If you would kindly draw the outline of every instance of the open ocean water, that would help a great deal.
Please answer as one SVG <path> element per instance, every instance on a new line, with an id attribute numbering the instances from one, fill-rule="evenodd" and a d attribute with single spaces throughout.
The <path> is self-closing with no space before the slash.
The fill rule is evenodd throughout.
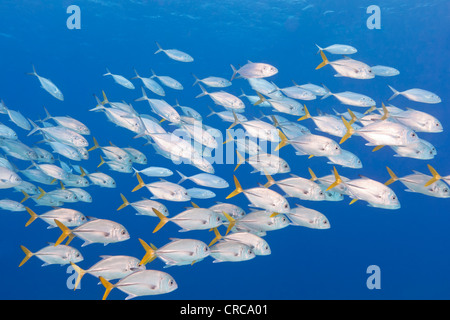
<path id="1" fill-rule="evenodd" d="M 243 66 L 249 61 L 267 63 L 278 68 L 278 73 L 268 79 L 281 88 L 304 83 L 325 84 L 333 93 L 350 91 L 368 95 L 380 106 L 392 96 L 389 85 L 400 91 L 415 88 L 430 90 L 443 100 L 437 104 L 418 103 L 399 96 L 389 102 L 402 109 L 411 108 L 428 113 L 440 120 L 444 129 L 442 133 L 417 133 L 435 146 L 438 155 L 428 160 L 395 157 L 389 146 L 374 152 L 361 137 L 353 136 L 341 146 L 357 155 L 364 166 L 360 169 L 336 167 L 341 175 L 353 179 L 362 175 L 383 183 L 390 179 L 386 165 L 401 178 L 415 170 L 429 174 L 427 164 L 431 165 L 443 176 L 448 174 L 450 114 L 447 107 L 450 96 L 448 81 L 450 44 L 449 29 L 449 2 L 444 0 L 416 1 L 329 1 L 278 0 L 246 1 L 123 1 L 4 1 L 0 2 L 0 97 L 8 108 L 16 110 L 34 121 L 45 118 L 44 105 L 52 116 L 70 116 L 84 123 L 92 132 L 86 138 L 92 148 L 94 136 L 101 145 L 131 146 L 147 154 L 148 164 L 134 167 L 163 166 L 175 172 L 166 180 L 177 183 L 180 178 L 175 169 L 189 176 L 202 172 L 189 164 L 177 165 L 158 154 L 142 139 L 132 139 L 137 134 L 110 123 L 103 112 L 89 112 L 104 89 L 109 100 L 130 102 L 138 113 L 154 115 L 146 101 L 133 101 L 141 96 L 141 80 L 132 80 L 135 90 L 124 88 L 105 75 L 106 68 L 129 79 L 135 76 L 134 68 L 143 76 L 150 77 L 152 68 L 158 75 L 169 75 L 185 86 L 181 92 L 165 87 L 166 97 L 159 97 L 147 90 L 148 97 L 195 108 L 203 117 L 204 123 L 225 133 L 230 124 L 215 116 L 207 117 L 210 107 L 217 111 L 225 110 L 207 97 L 195 98 L 202 90 L 194 82 L 193 73 L 199 77 L 218 76 L 229 80 L 233 73 L 230 65 Z M 401 209 L 391 210 L 370 207 L 362 200 L 351 205 L 349 196 L 338 202 L 287 199 L 292 209 L 297 204 L 320 211 L 329 219 L 331 229 L 322 230 L 293 226 L 268 232 L 264 237 L 271 249 L 271 254 L 246 261 L 214 263 L 210 256 L 192 265 L 164 268 L 164 263 L 158 259 L 146 265 L 147 269 L 160 270 L 171 274 L 179 288 L 167 294 L 134 298 L 157 300 L 231 300 L 376 299 L 450 299 L 449 200 L 410 192 L 398 181 L 390 186 L 400 199 Z M 1 210 L 0 247 L 1 272 L 0 299 L 100 300 L 105 290 L 96 277 L 86 274 L 79 289 L 73 290 L 73 270 L 66 265 L 41 266 L 43 262 L 34 256 L 18 268 L 24 256 L 20 244 L 34 252 L 57 240 L 61 232 L 58 228 L 49 229 L 40 218 L 27 227 L 28 213 Z M 90 186 L 85 189 L 93 196 L 93 203 L 64 204 L 91 217 L 113 220 L 125 226 L 131 237 L 126 241 L 105 245 L 96 243 L 81 247 L 83 240 L 75 237 L 70 245 L 80 250 L 85 260 L 76 264 L 86 270 L 106 255 L 128 255 L 141 259 L 145 253 L 138 238 L 161 248 L 173 238 L 199 239 L 208 244 L 214 237 L 213 231 L 203 230 L 179 233 L 180 227 L 170 222 L 156 233 L 151 233 L 159 221 L 156 217 L 138 216 L 130 206 L 118 211 L 123 193 L 131 203 L 152 195 L 144 188 L 131 193 L 138 182 L 132 174 L 112 171 L 105 164 L 99 168 L 101 150 L 94 150 L 80 163 L 61 158 L 68 163 L 79 164 L 91 172 L 98 170 L 113 177 L 118 187 L 112 189 Z M 350 57 L 371 65 L 384 65 L 399 69 L 400 75 L 365 80 L 337 77 L 330 65 L 315 71 L 322 61 L 315 44 L 324 47 L 333 44 L 348 44 L 359 50 Z M 234 190 L 233 175 L 237 177 L 245 190 L 268 182 L 263 174 L 253 173 L 250 164 L 243 164 L 235 172 L 236 158 L 232 163 L 214 163 L 215 174 L 227 180 L 230 188 L 213 190 L 217 196 L 211 199 L 192 199 L 199 207 L 210 207 L 217 201 L 234 203 L 250 213 L 249 202 L 243 194 L 224 200 Z M 333 167 L 325 157 L 299 156 L 289 144 L 278 155 L 288 162 L 292 173 L 309 179 L 309 167 L 320 177 L 329 174 Z M 303 101 L 314 116 L 318 109 L 324 113 L 345 112 L 348 107 L 332 97 L 322 100 L 318 97 L 311 101 Z M 0 121 L 14 129 L 25 144 L 51 150 L 38 134 L 27 137 L 27 131 L 18 127 L 1 113 Z M 41 88 L 36 77 L 30 76 L 33 64 L 39 75 L 51 79 L 64 94 L 64 101 L 57 100 Z M 298 117 L 251 105 L 244 97 L 246 118 L 277 114 L 296 122 Z M 156 41 L 165 49 L 175 48 L 190 54 L 195 61 L 187 63 L 171 60 L 163 53 L 156 54 Z M 233 95 L 256 94 L 245 79 L 234 79 L 231 86 L 223 89 Z M 370 4 L 380 8 L 380 28 L 370 29 L 366 23 L 373 13 L 366 13 Z M 80 29 L 69 29 L 67 23 L 72 14 L 66 10 L 71 4 L 79 7 Z M 190 202 L 160 201 L 168 207 L 171 217 L 191 206 Z M 0 198 L 21 201 L 24 195 L 11 189 L 1 189 Z M 40 215 L 51 209 L 28 200 L 23 203 Z M 128 294 L 113 288 L 107 300 L 123 300 Z M 316 134 L 338 139 L 316 130 L 312 119 L 300 122 Z M 21 171 L 30 166 L 31 162 L 8 157 Z M 377 288 L 370 288 L 371 266 L 375 266 Z M 160 124 L 169 132 L 177 128 L 166 121 Z M 191 180 L 181 183 L 186 189 L 197 186 Z M 286 173 L 273 175 L 277 181 L 290 176 Z M 48 192 L 56 187 L 36 184 Z M 330 62 L 341 57 L 326 53 Z M 354 111 L 365 112 L 366 108 L 350 107 Z M 159 180 L 143 176 L 146 183 Z M 227 228 L 218 228 L 223 235 Z M 276 185 L 273 190 L 283 193 Z M 207 88 L 208 92 L 220 89 Z"/>

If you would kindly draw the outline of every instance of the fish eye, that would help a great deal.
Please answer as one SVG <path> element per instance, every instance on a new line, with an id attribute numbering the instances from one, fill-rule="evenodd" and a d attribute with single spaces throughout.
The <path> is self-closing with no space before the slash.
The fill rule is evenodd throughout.
<path id="1" fill-rule="evenodd" d="M 286 204 L 285 203 L 284 208 L 288 208 L 288 204 Z"/>
<path id="2" fill-rule="evenodd" d="M 169 281 L 169 286 L 173 286 L 174 282 L 172 279 L 170 280 Z"/>
<path id="3" fill-rule="evenodd" d="M 122 235 L 125 235 L 126 233 L 125 229 L 124 231 L 123 229 L 121 232 Z"/>
<path id="4" fill-rule="evenodd" d="M 415 137 L 416 135 L 413 131 L 411 134 L 411 137 Z"/>
<path id="5" fill-rule="evenodd" d="M 447 193 L 449 191 L 447 190 L 449 189 L 445 188 L 444 187 L 443 192 Z"/>
<path id="6" fill-rule="evenodd" d="M 393 200 L 396 200 L 396 196 L 394 194 L 392 197 Z"/>

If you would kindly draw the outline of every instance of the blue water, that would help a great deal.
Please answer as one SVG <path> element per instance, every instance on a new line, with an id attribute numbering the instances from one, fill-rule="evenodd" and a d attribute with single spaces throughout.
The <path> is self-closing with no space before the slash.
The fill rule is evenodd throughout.
<path id="1" fill-rule="evenodd" d="M 427 173 L 427 164 L 431 164 L 443 175 L 450 174 L 448 163 L 450 115 L 446 106 L 450 93 L 448 82 L 449 66 L 449 2 L 445 1 L 376 1 L 381 10 L 381 30 L 368 30 L 366 9 L 372 1 L 202 1 L 76 1 L 81 10 L 81 30 L 68 30 L 66 8 L 73 2 L 2 1 L 0 5 L 0 97 L 11 108 L 34 120 L 45 117 L 43 106 L 53 115 L 69 115 L 85 123 L 102 146 L 110 142 L 123 147 L 130 145 L 146 153 L 150 165 L 167 167 L 190 176 L 200 171 L 190 166 L 176 166 L 154 152 L 142 139 L 132 139 L 134 134 L 107 121 L 103 113 L 87 112 L 96 105 L 93 94 L 100 95 L 104 89 L 110 100 L 131 102 L 138 112 L 151 114 L 147 102 L 132 102 L 141 95 L 139 80 L 133 80 L 137 90 L 129 90 L 118 85 L 109 77 L 103 77 L 105 68 L 129 78 L 134 76 L 133 67 L 143 76 L 149 76 L 152 67 L 157 74 L 174 76 L 186 88 L 180 92 L 168 89 L 165 100 L 173 105 L 176 99 L 183 105 L 193 107 L 206 117 L 213 103 L 209 97 L 194 99 L 201 92 L 198 86 L 192 87 L 192 72 L 201 77 L 212 75 L 231 78 L 231 65 L 244 65 L 247 60 L 270 63 L 278 68 L 279 73 L 271 78 L 279 87 L 291 86 L 290 82 L 324 84 L 334 92 L 353 91 L 372 96 L 379 105 L 391 96 L 390 85 L 399 90 L 422 87 L 441 96 L 442 104 L 426 105 L 398 97 L 392 103 L 401 108 L 411 107 L 435 115 L 444 126 L 444 133 L 419 135 L 436 146 L 438 153 L 434 160 L 427 161 L 394 157 L 389 147 L 373 153 L 361 138 L 353 137 L 345 143 L 345 148 L 357 154 L 365 167 L 358 170 L 338 167 L 339 173 L 353 179 L 360 174 L 382 182 L 390 178 L 384 167 L 388 166 L 399 176 L 410 174 L 412 169 Z M 401 209 L 393 211 L 368 207 L 362 200 L 350 206 L 348 198 L 340 202 L 310 202 L 288 199 L 292 207 L 297 203 L 318 210 L 327 216 L 331 224 L 330 230 L 317 230 L 291 226 L 265 235 L 273 254 L 240 263 L 214 263 L 210 257 L 194 265 L 163 269 L 163 261 L 155 260 L 146 268 L 166 271 L 176 279 L 179 288 L 170 294 L 140 299 L 450 299 L 450 270 L 448 226 L 450 222 L 449 201 L 404 191 L 404 186 L 397 182 L 391 186 L 401 200 Z M 3 211 L 1 215 L 0 243 L 1 299 L 101 299 L 104 289 L 93 276 L 87 275 L 82 279 L 80 291 L 67 288 L 67 266 L 41 266 L 42 262 L 34 257 L 18 269 L 23 253 L 19 246 L 24 245 L 34 252 L 56 240 L 61 231 L 49 228 L 39 219 L 25 229 L 28 214 Z M 78 263 L 85 270 L 98 261 L 101 255 L 125 254 L 140 258 L 145 254 L 137 238 L 161 247 L 172 237 L 200 239 L 208 243 L 214 236 L 207 231 L 178 232 L 179 227 L 170 223 L 153 235 L 156 218 L 135 215 L 131 207 L 116 212 L 121 203 L 120 192 L 133 202 L 150 195 L 145 189 L 131 193 L 138 180 L 129 174 L 114 172 L 103 166 L 99 170 L 111 175 L 117 182 L 117 189 L 87 188 L 95 200 L 90 204 L 77 203 L 67 206 L 82 211 L 85 215 L 117 221 L 125 226 L 131 235 L 131 240 L 106 246 L 97 243 L 82 248 L 80 238 L 70 243 L 82 252 L 85 261 Z M 335 78 L 331 67 L 314 70 L 321 60 L 316 53 L 316 43 L 322 46 L 338 43 L 350 44 L 359 50 L 353 57 L 371 65 L 380 64 L 394 67 L 402 72 L 397 77 L 366 80 Z M 203 208 L 223 200 L 232 190 L 232 178 L 235 173 L 245 189 L 267 182 L 264 176 L 249 173 L 253 170 L 247 163 L 234 172 L 234 164 L 215 165 L 216 173 L 231 182 L 230 188 L 216 191 L 216 199 L 194 201 Z M 298 157 L 289 145 L 279 153 L 298 176 L 309 177 L 307 168 L 311 166 L 318 176 L 329 174 L 331 167 L 324 158 Z M 27 75 L 34 63 L 39 74 L 52 80 L 63 92 L 65 100 L 60 102 L 41 89 L 36 78 Z M 163 47 L 183 50 L 194 57 L 194 63 L 182 63 L 171 60 L 163 54 L 154 55 L 157 40 Z M 345 111 L 347 107 L 332 97 L 305 103 L 314 114 L 318 108 L 324 112 Z M 380 266 L 381 289 L 369 290 L 366 285 L 370 265 Z M 7 121 L 6 115 L 0 115 L 0 120 L 15 129 L 22 141 L 31 146 L 40 140 L 39 136 L 26 137 L 26 132 Z M 100 159 L 98 149 L 81 165 L 91 171 L 95 171 Z M 246 80 L 238 79 L 226 91 L 239 96 L 241 87 L 251 93 Z M 229 124 L 215 116 L 206 118 L 205 123 L 224 132 Z M 164 201 L 172 216 L 191 204 Z M 0 198 L 22 200 L 22 193 L 2 189 Z M 260 117 L 259 109 L 246 101 L 246 116 Z M 231 201 L 249 211 L 247 199 L 241 193 Z M 107 299 L 124 299 L 126 294 L 114 288 Z M 26 203 L 39 214 L 47 211 L 47 207 L 36 207 L 29 199 Z M 28 168 L 28 162 L 16 160 L 19 169 Z M 314 130 L 312 120 L 301 123 Z M 179 177 L 175 174 L 168 181 L 178 182 Z M 194 182 L 186 181 L 183 186 L 194 187 Z"/>

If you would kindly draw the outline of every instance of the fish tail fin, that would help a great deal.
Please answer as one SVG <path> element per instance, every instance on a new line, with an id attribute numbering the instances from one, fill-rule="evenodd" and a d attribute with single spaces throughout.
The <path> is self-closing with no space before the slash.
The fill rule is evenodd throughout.
<path id="1" fill-rule="evenodd" d="M 157 216 L 160 220 L 160 221 L 153 231 L 153 233 L 155 233 L 163 227 L 169 220 L 169 219 L 156 209 L 154 208 L 152 208 L 153 211 Z"/>
<path id="2" fill-rule="evenodd" d="M 213 110 L 210 106 L 207 107 L 210 109 L 211 113 L 206 116 L 209 117 L 213 115 L 217 114 L 217 112 Z"/>
<path id="3" fill-rule="evenodd" d="M 398 178 L 392 170 L 388 167 L 386 167 L 387 170 L 391 178 L 391 179 L 384 183 L 386 186 L 391 184 L 398 180 Z"/>
<path id="4" fill-rule="evenodd" d="M 134 68 L 133 67 L 134 73 L 135 71 L 136 76 L 131 78 L 132 79 L 137 79 L 141 78 L 138 73 L 136 69 Z"/>
<path id="5" fill-rule="evenodd" d="M 181 178 L 179 182 L 176 184 L 180 184 L 189 178 L 180 172 L 181 171 L 176 170 L 178 174 L 179 174 Z"/>
<path id="6" fill-rule="evenodd" d="M 328 64 L 329 64 L 329 61 L 325 55 L 323 51 L 324 50 L 319 50 L 321 56 L 323 61 L 316 67 L 316 71 L 317 70 L 323 67 Z"/>
<path id="7" fill-rule="evenodd" d="M 25 257 L 24 258 L 19 265 L 20 268 L 24 263 L 26 263 L 27 262 L 29 258 L 31 258 L 34 254 L 24 246 L 22 245 L 20 246 L 22 250 L 25 254 Z"/>
<path id="8" fill-rule="evenodd" d="M 264 102 L 265 100 L 266 102 L 266 99 L 263 95 L 258 92 L 256 92 L 259 98 L 260 99 L 253 104 L 255 106 L 256 106 Z"/>
<path id="9" fill-rule="evenodd" d="M 230 64 L 231 67 L 233 71 L 233 74 L 230 81 L 232 81 L 235 77 L 237 73 L 237 69 L 232 65 Z"/>
<path id="10" fill-rule="evenodd" d="M 89 149 L 88 148 L 88 152 L 90 152 L 94 150 L 99 148 L 99 145 L 95 137 L 93 137 L 94 145 L 94 146 Z"/>
<path id="11" fill-rule="evenodd" d="M 57 246 L 64 241 L 66 237 L 72 234 L 71 230 L 68 228 L 58 220 L 56 219 L 54 219 L 54 221 L 59 228 L 61 229 L 62 233 L 55 243 L 54 246 Z M 70 238 L 69 241 L 71 240 Z"/>
<path id="12" fill-rule="evenodd" d="M 86 274 L 86 271 L 81 268 L 74 263 L 72 262 L 70 262 L 71 266 L 73 267 L 77 274 L 77 278 L 74 287 L 74 291 L 77 288 L 80 282 L 82 277 Z"/>
<path id="13" fill-rule="evenodd" d="M 432 166 L 428 164 L 428 168 L 430 172 L 433 176 L 433 178 L 428 181 L 424 186 L 426 187 L 436 182 L 442 178 L 439 174 Z"/>
<path id="14" fill-rule="evenodd" d="M 28 118 L 29 121 L 33 128 L 27 135 L 28 136 L 30 136 L 36 132 L 42 129 L 36 125 L 32 120 Z"/>
<path id="15" fill-rule="evenodd" d="M 195 79 L 195 81 L 192 86 L 194 87 L 198 82 L 199 84 L 200 79 L 193 73 L 191 73 L 192 75 Z"/>
<path id="16" fill-rule="evenodd" d="M 233 197 L 243 192 L 244 191 L 241 186 L 236 176 L 232 176 L 234 177 L 234 181 L 236 189 L 225 198 L 228 199 Z"/>
<path id="17" fill-rule="evenodd" d="M 105 292 L 103 296 L 102 300 L 106 300 L 106 299 L 110 292 L 115 286 L 108 281 L 106 279 L 101 276 L 99 276 L 99 279 L 104 287 L 105 287 Z"/>
<path id="18" fill-rule="evenodd" d="M 217 228 L 216 226 L 215 228 L 213 228 L 215 234 L 215 238 L 210 242 L 208 246 L 210 247 L 222 238 L 221 234 L 220 233 Z"/>
<path id="19" fill-rule="evenodd" d="M 199 84 L 200 89 L 201 87 L 202 93 L 196 96 L 196 98 L 199 98 L 209 94 L 201 84 Z"/>
<path id="20" fill-rule="evenodd" d="M 298 119 L 297 121 L 301 121 L 306 119 L 310 119 L 311 117 L 311 116 L 308 109 L 307 108 L 305 104 L 304 107 L 305 115 Z"/>
<path id="21" fill-rule="evenodd" d="M 137 101 L 141 101 L 148 100 L 149 99 L 146 93 L 144 88 L 141 86 L 142 93 L 142 97 L 135 99 L 136 103 Z"/>
<path id="22" fill-rule="evenodd" d="M 340 144 L 341 144 L 353 135 L 355 131 L 354 129 L 348 121 L 342 116 L 341 117 L 341 118 L 347 130 L 346 134 L 344 135 L 339 143 Z"/>
<path id="23" fill-rule="evenodd" d="M 368 110 L 364 112 L 364 115 L 368 114 L 375 110 L 376 110 L 376 106 L 371 106 Z"/>
<path id="24" fill-rule="evenodd" d="M 161 46 L 160 46 L 158 42 L 155 41 L 156 45 L 157 45 L 158 49 L 154 54 L 156 54 L 160 52 L 163 52 L 164 51 Z"/>
<path id="25" fill-rule="evenodd" d="M 228 130 L 239 124 L 240 124 L 240 122 L 234 110 L 232 110 L 233 115 L 234 119 L 234 121 L 230 126 L 228 129 Z"/>
<path id="26" fill-rule="evenodd" d="M 39 217 L 34 211 L 27 207 L 25 207 L 26 211 L 30 214 L 31 217 L 30 218 L 25 225 L 25 227 L 29 226 L 35 219 Z"/>
<path id="27" fill-rule="evenodd" d="M 23 190 L 21 190 L 24 195 L 24 198 L 22 199 L 20 203 L 22 203 L 26 201 L 30 196 L 27 194 L 29 193 L 27 193 Z"/>
<path id="28" fill-rule="evenodd" d="M 145 265 L 150 262 L 154 260 L 157 257 L 156 254 L 155 250 L 150 246 L 143 240 L 139 238 L 139 240 L 146 252 L 139 264 L 140 266 Z"/>
<path id="29" fill-rule="evenodd" d="M 322 83 L 322 87 L 325 89 L 326 93 L 326 94 L 321 97 L 321 101 L 322 100 L 334 94 Z"/>
<path id="30" fill-rule="evenodd" d="M 390 115 L 385 105 L 383 104 L 385 103 L 382 103 L 383 115 L 380 119 L 383 120 L 387 119 Z"/>
<path id="31" fill-rule="evenodd" d="M 238 151 L 237 149 L 236 152 L 238 159 L 239 159 L 237 164 L 234 170 L 235 172 L 241 164 L 245 163 L 245 159 Z"/>
<path id="32" fill-rule="evenodd" d="M 34 70 L 30 73 L 27 73 L 27 75 L 29 75 L 38 76 L 37 72 L 36 72 L 34 64 L 32 64 L 32 69 Z"/>
<path id="33" fill-rule="evenodd" d="M 234 141 L 234 139 L 229 130 L 226 130 L 228 137 L 228 139 L 227 140 L 223 142 L 223 144 L 227 144 L 226 143 Z"/>
<path id="34" fill-rule="evenodd" d="M 263 186 L 267 188 L 275 184 L 276 184 L 276 182 L 271 175 L 270 175 L 265 172 L 265 175 L 268 181 L 268 182 Z"/>
<path id="35" fill-rule="evenodd" d="M 289 141 L 287 137 L 285 135 L 281 130 L 278 130 L 279 136 L 281 140 L 281 141 L 275 149 L 275 151 L 279 150 L 280 149 L 289 143 Z"/>
<path id="36" fill-rule="evenodd" d="M 348 112 L 351 117 L 351 119 L 349 123 L 350 125 L 356 122 L 358 119 L 354 113 L 349 109 L 347 109 Z"/>
<path id="37" fill-rule="evenodd" d="M 40 199 L 46 195 L 46 193 L 42 188 L 38 186 L 38 190 L 40 191 L 40 195 L 36 198 L 39 199 Z"/>
<path id="38" fill-rule="evenodd" d="M 102 156 L 100 154 L 100 157 L 101 161 L 97 167 L 98 168 L 104 164 L 105 164 L 105 162 Z"/>
<path id="39" fill-rule="evenodd" d="M 82 177 L 87 176 L 87 175 L 84 169 L 80 166 L 79 168 L 80 168 L 81 175 L 80 176 Z"/>
<path id="40" fill-rule="evenodd" d="M 140 189 L 145 186 L 145 184 L 142 179 L 140 175 L 136 171 L 136 176 L 138 181 L 138 185 L 131 191 L 134 192 Z"/>
<path id="41" fill-rule="evenodd" d="M 123 204 L 116 210 L 118 211 L 124 208 L 129 205 L 131 204 L 129 202 L 122 193 L 120 195 L 123 202 Z"/>
<path id="42" fill-rule="evenodd" d="M 311 168 L 308 168 L 308 170 L 311 176 L 311 179 L 309 180 L 313 181 L 317 181 L 318 179 L 317 177 Z"/>
<path id="43" fill-rule="evenodd" d="M 335 182 L 330 185 L 326 190 L 327 191 L 328 191 L 339 185 L 343 182 L 337 171 L 335 167 L 333 166 L 334 173 L 335 177 Z"/>
<path id="44" fill-rule="evenodd" d="M 318 49 L 319 49 L 316 54 L 318 54 L 323 51 L 323 48 L 322 48 L 316 44 L 315 44 Z"/>
<path id="45" fill-rule="evenodd" d="M 104 105 L 109 103 L 109 99 L 108 101 L 105 91 L 104 93 L 104 90 L 102 90 L 103 102 L 102 100 L 101 105 Z"/>
<path id="46" fill-rule="evenodd" d="M 226 232 L 225 235 L 227 235 L 235 225 L 236 224 L 236 220 L 227 213 L 223 211 L 224 212 L 222 212 L 229 222 L 229 224 Z"/>
<path id="47" fill-rule="evenodd" d="M 401 93 L 399 92 L 395 89 L 392 87 L 388 85 L 388 87 L 392 90 L 394 94 L 387 100 L 390 101 L 396 97 Z"/>
<path id="48" fill-rule="evenodd" d="M 240 88 L 240 89 L 242 93 L 242 94 L 237 97 L 246 97 L 246 95 L 242 88 Z"/>
<path id="49" fill-rule="evenodd" d="M 278 121 L 274 115 L 271 115 L 272 120 L 273 124 L 276 128 L 279 127 L 280 127 L 280 125 Z"/>
<path id="50" fill-rule="evenodd" d="M 104 76 L 111 75 L 112 75 L 109 69 L 107 68 L 106 67 L 106 73 L 102 75 Z"/>
<path id="51" fill-rule="evenodd" d="M 45 107 L 45 106 L 43 107 L 46 114 L 46 117 L 41 121 L 46 121 L 52 118 L 52 117 L 48 111 Z"/>

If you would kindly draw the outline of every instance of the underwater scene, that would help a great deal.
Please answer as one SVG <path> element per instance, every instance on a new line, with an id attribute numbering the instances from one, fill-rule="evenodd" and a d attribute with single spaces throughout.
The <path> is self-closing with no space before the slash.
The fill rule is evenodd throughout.
<path id="1" fill-rule="evenodd" d="M 448 229 L 450 222 L 449 110 L 450 88 L 448 83 L 450 46 L 448 1 L 265 0 L 257 1 L 142 0 L 18 1 L 5 0 L 0 3 L 0 210 L 2 224 L 0 246 L 2 280 L 0 300 L 375 300 L 450 299 L 450 240 Z"/>

